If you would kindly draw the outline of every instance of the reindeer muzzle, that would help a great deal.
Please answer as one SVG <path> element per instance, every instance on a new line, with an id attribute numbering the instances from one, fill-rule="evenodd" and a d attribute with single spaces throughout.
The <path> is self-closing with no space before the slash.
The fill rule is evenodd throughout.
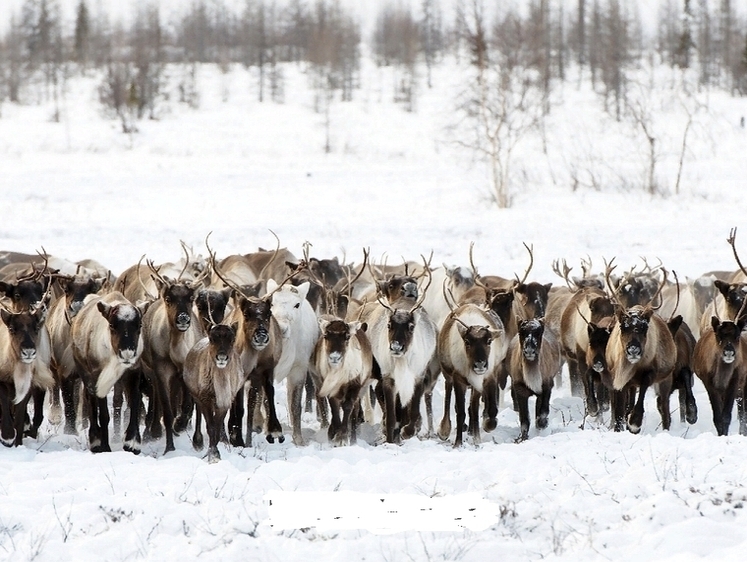
<path id="1" fill-rule="evenodd" d="M 389 346 L 391 354 L 396 357 L 401 357 L 405 352 L 405 347 L 400 342 L 396 341 L 392 341 Z"/>
<path id="2" fill-rule="evenodd" d="M 175 325 L 178 331 L 183 332 L 188 330 L 191 324 L 191 319 L 189 313 L 181 312 L 176 316 L 176 320 Z"/>
<path id="3" fill-rule="evenodd" d="M 334 351 L 336 352 L 331 352 L 328 357 L 328 362 L 330 366 L 336 366 L 342 363 L 343 355 L 341 352 Z"/>
<path id="4" fill-rule="evenodd" d="M 488 366 L 487 361 L 476 361 L 473 365 L 473 370 L 475 374 L 481 376 L 486 374 L 488 370 Z"/>
<path id="5" fill-rule="evenodd" d="M 31 363 L 35 360 L 36 356 L 36 349 L 32 348 L 22 348 L 20 354 L 20 359 L 22 363 L 27 364 Z"/>
<path id="6" fill-rule="evenodd" d="M 418 289 L 417 284 L 412 282 L 407 282 L 409 283 L 404 283 L 402 289 L 404 298 L 409 298 L 418 299 Z"/>
<path id="7" fill-rule="evenodd" d="M 597 373 L 601 374 L 604 370 L 604 363 L 600 360 L 595 360 L 592 366 L 592 369 Z"/>
<path id="8" fill-rule="evenodd" d="M 636 343 L 631 343 L 626 346 L 626 358 L 630 364 L 634 364 L 641 360 L 642 356 L 642 350 L 640 344 Z"/>
<path id="9" fill-rule="evenodd" d="M 257 351 L 261 351 L 269 344 L 270 340 L 269 334 L 266 330 L 262 330 L 258 329 L 254 334 L 251 340 L 252 345 Z"/>
<path id="10" fill-rule="evenodd" d="M 124 349 L 119 352 L 119 359 L 122 364 L 129 365 L 133 365 L 136 361 L 137 357 L 136 356 L 136 351 L 129 349 Z"/>
<path id="11" fill-rule="evenodd" d="M 224 369 L 227 365 L 229 361 L 229 358 L 228 354 L 224 353 L 218 353 L 215 358 L 215 364 L 218 369 Z"/>
<path id="12" fill-rule="evenodd" d="M 734 348 L 732 344 L 728 344 L 722 351 L 722 361 L 726 364 L 730 364 L 734 362 L 736 358 L 736 353 Z"/>
<path id="13" fill-rule="evenodd" d="M 70 318 L 74 318 L 81 309 L 83 306 L 84 302 L 82 301 L 73 301 L 70 305 L 68 310 L 70 314 L 68 314 Z"/>

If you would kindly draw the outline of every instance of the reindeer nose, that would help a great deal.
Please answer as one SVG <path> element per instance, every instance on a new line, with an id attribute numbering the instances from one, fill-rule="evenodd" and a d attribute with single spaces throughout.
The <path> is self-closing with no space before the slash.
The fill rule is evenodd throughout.
<path id="1" fill-rule="evenodd" d="M 402 355 L 404 352 L 404 347 L 400 342 L 396 341 L 392 341 L 390 344 L 390 351 L 391 351 L 393 355 Z"/>
<path id="2" fill-rule="evenodd" d="M 486 371 L 487 373 L 487 361 L 475 361 L 473 365 L 473 370 L 476 374 L 481 375 L 485 374 Z"/>
<path id="3" fill-rule="evenodd" d="M 339 365 L 342 359 L 342 353 L 338 352 L 331 352 L 329 355 L 328 360 L 330 365 Z"/>
<path id="4" fill-rule="evenodd" d="M 136 353 L 135 350 L 129 349 L 120 350 L 119 355 L 121 362 L 128 365 L 134 363 Z"/>
<path id="5" fill-rule="evenodd" d="M 191 320 L 189 313 L 182 312 L 177 315 L 176 320 L 176 326 L 179 331 L 185 331 L 190 328 Z"/>
<path id="6" fill-rule="evenodd" d="M 604 370 L 604 366 L 601 360 L 598 360 L 594 362 L 592 367 L 594 371 L 598 373 L 602 373 Z"/>
<path id="7" fill-rule="evenodd" d="M 412 282 L 408 282 L 403 284 L 403 296 L 407 298 L 418 298 L 418 291 L 417 284 Z"/>
<path id="8" fill-rule="evenodd" d="M 626 356 L 628 361 L 632 364 L 637 363 L 641 359 L 642 355 L 642 350 L 639 344 L 635 343 L 629 344 L 626 348 Z"/>
<path id="9" fill-rule="evenodd" d="M 228 355 L 224 353 L 220 353 L 216 355 L 215 359 L 215 363 L 217 368 L 222 369 L 226 367 L 228 363 Z"/>
<path id="10" fill-rule="evenodd" d="M 722 359 L 725 364 L 730 364 L 734 362 L 736 357 L 736 353 L 732 345 L 727 345 L 722 353 Z"/>
<path id="11" fill-rule="evenodd" d="M 21 362 L 27 364 L 33 362 L 36 356 L 36 349 L 32 348 L 25 348 L 21 350 L 20 356 Z"/>
<path id="12" fill-rule="evenodd" d="M 258 329 L 252 338 L 252 344 L 254 348 L 260 351 L 269 344 L 269 334 L 266 330 L 262 330 Z"/>

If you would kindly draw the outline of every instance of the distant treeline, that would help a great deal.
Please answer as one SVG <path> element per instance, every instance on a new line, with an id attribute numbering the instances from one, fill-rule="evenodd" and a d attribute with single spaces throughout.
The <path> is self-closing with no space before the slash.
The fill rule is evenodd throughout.
<path id="1" fill-rule="evenodd" d="M 259 101 L 284 101 L 283 62 L 308 63 L 313 87 L 351 101 L 359 81 L 362 44 L 367 44 L 377 64 L 397 67 L 400 77 L 395 98 L 411 105 L 416 80 L 423 75 L 428 86 L 432 85 L 431 69 L 449 55 L 466 64 L 474 63 L 476 26 L 480 26 L 478 53 L 492 63 L 535 69 L 544 88 L 569 79 L 569 66 L 584 67 L 598 92 L 619 102 L 625 91 L 626 74 L 649 62 L 696 71 L 699 85 L 724 89 L 735 95 L 747 95 L 747 23 L 737 15 L 731 0 L 662 0 L 655 37 L 645 37 L 635 4 L 624 0 L 577 0 L 570 11 L 568 0 L 529 0 L 520 11 L 503 6 L 494 17 L 483 16 L 482 0 L 457 0 L 446 10 L 438 0 L 422 0 L 416 11 L 394 1 L 382 4 L 371 37 L 363 37 L 359 22 L 335 0 L 246 0 L 239 8 L 222 0 L 191 0 L 177 20 L 165 22 L 157 7 L 146 2 L 133 8 L 137 13 L 129 25 L 111 20 L 98 2 L 96 14 L 91 9 L 92 0 L 79 0 L 74 22 L 62 21 L 58 0 L 25 0 L 19 13 L 14 14 L 0 43 L 0 101 L 27 103 L 64 96 L 66 80 L 77 72 L 102 71 L 105 76 L 100 93 L 101 101 L 119 114 L 127 106 L 138 118 L 153 116 L 163 85 L 165 64 L 213 63 L 226 70 L 235 62 L 256 70 Z M 182 102 L 192 103 L 197 95 L 188 79 L 180 86 Z"/>

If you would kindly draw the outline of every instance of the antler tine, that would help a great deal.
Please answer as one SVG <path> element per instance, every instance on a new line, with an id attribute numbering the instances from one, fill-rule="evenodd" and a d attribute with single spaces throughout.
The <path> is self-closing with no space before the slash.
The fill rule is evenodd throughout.
<path id="1" fill-rule="evenodd" d="M 530 262 L 528 268 L 527 268 L 523 277 L 520 281 L 517 275 L 515 275 L 519 285 L 522 285 L 526 281 L 533 266 L 534 261 L 533 254 L 533 244 L 529 246 L 523 241 L 524 248 L 525 247 L 529 253 L 530 258 Z"/>
<path id="2" fill-rule="evenodd" d="M 161 266 L 156 267 L 151 259 L 146 259 L 146 263 L 148 267 L 158 280 L 165 284 L 169 285 L 169 280 L 162 276 L 160 273 Z"/>
<path id="3" fill-rule="evenodd" d="M 274 253 L 272 257 L 268 261 L 265 265 L 260 272 L 258 276 L 259 279 L 265 279 L 264 275 L 266 270 L 269 266 L 275 259 L 279 252 L 280 246 L 280 240 L 276 233 L 272 229 L 268 229 L 276 239 L 276 248 Z"/>
<path id="4" fill-rule="evenodd" d="M 268 299 L 278 291 L 289 281 L 301 272 L 303 270 L 300 268 L 286 276 L 284 280 L 280 283 L 278 285 L 274 290 L 263 297 L 263 298 Z"/>
<path id="5" fill-rule="evenodd" d="M 582 258 L 581 259 L 581 266 L 582 274 L 584 278 L 591 276 L 592 266 L 592 261 L 591 257 L 587 254 L 588 261 Z"/>
<path id="6" fill-rule="evenodd" d="M 486 291 L 487 294 L 490 290 L 490 287 L 489 287 L 479 280 L 479 275 L 475 266 L 473 259 L 473 255 L 474 241 L 470 242 L 469 255 L 469 261 L 475 283 L 475 285 L 481 288 Z"/>
<path id="7" fill-rule="evenodd" d="M 377 291 L 377 300 L 379 303 L 381 305 L 386 309 L 393 313 L 396 311 L 387 303 L 383 297 L 382 293 L 379 291 Z"/>
<path id="8" fill-rule="evenodd" d="M 208 253 L 210 266 L 219 278 L 224 284 L 243 296 L 244 298 L 249 299 L 253 297 L 244 292 L 240 286 L 227 278 L 222 274 L 216 263 L 216 256 L 209 244 L 209 237 L 212 233 L 212 231 L 206 235 L 205 243 Z"/>
<path id="9" fill-rule="evenodd" d="M 581 311 L 579 306 L 576 304 L 575 306 L 578 313 L 585 322 L 587 325 L 591 325 L 591 323 L 584 315 Z"/>
<path id="10" fill-rule="evenodd" d="M 351 281 L 348 275 L 346 275 L 347 281 L 347 292 L 349 297 L 352 297 L 352 287 L 354 283 L 358 281 L 358 280 L 366 269 L 366 267 L 369 261 L 370 248 L 366 249 L 363 249 L 364 258 L 363 262 L 357 275 Z"/>
<path id="11" fill-rule="evenodd" d="M 612 272 L 618 266 L 613 264 L 615 258 L 614 257 L 608 262 L 603 258 L 605 266 L 604 278 L 610 295 L 610 301 L 612 302 L 613 306 L 622 309 L 624 308 L 618 300 L 617 297 L 619 290 L 619 286 L 616 290 L 613 286 L 610 277 Z"/>
<path id="12" fill-rule="evenodd" d="M 732 248 L 735 259 L 739 267 L 743 274 L 747 275 L 747 271 L 743 265 L 738 255 L 735 244 L 736 235 L 737 231 L 737 227 L 733 227 L 730 231 L 729 238 L 728 236 L 727 241 Z"/>
<path id="13" fill-rule="evenodd" d="M 156 300 L 158 297 L 153 296 L 147 288 L 144 283 L 140 272 L 141 270 L 142 261 L 145 259 L 145 254 L 143 254 L 138 262 L 137 267 L 137 275 L 139 283 L 146 296 L 151 300 Z"/>
<path id="14" fill-rule="evenodd" d="M 418 309 L 422 304 L 424 302 L 425 296 L 432 282 L 432 275 L 429 269 L 426 268 L 427 275 L 428 277 L 428 281 L 425 287 L 420 291 L 420 295 L 414 306 L 410 309 L 410 313 L 411 313 Z M 423 259 L 425 263 L 425 258 L 423 258 Z"/>
<path id="15" fill-rule="evenodd" d="M 659 302 L 658 306 L 653 306 L 653 304 L 657 299 L 660 295 L 667 281 L 668 277 L 668 273 L 665 268 L 662 267 L 661 269 L 663 272 L 663 278 L 656 292 L 650 301 L 649 305 L 653 311 L 658 310 L 663 306 L 663 301 Z"/>
<path id="16" fill-rule="evenodd" d="M 677 271 L 671 270 L 674 277 L 676 285 L 676 300 L 675 305 L 673 309 L 667 322 L 671 321 L 679 305 L 680 299 L 680 286 L 676 272 Z"/>
<path id="17" fill-rule="evenodd" d="M 181 239 L 180 241 L 181 246 L 185 254 L 185 264 L 183 268 L 180 272 L 177 278 L 177 282 L 181 281 L 183 275 L 188 267 L 190 262 L 190 258 L 188 250 L 185 243 Z"/>
<path id="18" fill-rule="evenodd" d="M 572 267 L 569 267 L 565 259 L 563 259 L 563 272 L 560 271 L 560 264 L 559 260 L 554 260 L 552 263 L 552 269 L 555 274 L 564 279 L 569 289 L 573 290 L 574 288 L 572 283 L 569 278 Z"/>
<path id="19" fill-rule="evenodd" d="M 452 305 L 449 298 L 450 296 L 452 301 L 456 304 L 456 300 L 453 295 L 452 291 L 446 288 L 447 278 L 442 283 L 442 293 L 445 301 L 450 310 L 451 314 L 453 315 L 456 309 Z"/>
<path id="20" fill-rule="evenodd" d="M 48 268 L 48 264 L 49 258 L 45 249 L 42 245 L 41 248 L 42 252 L 37 251 L 37 253 L 44 261 L 44 265 L 35 277 L 35 279 L 41 278 Z M 34 269 L 32 266 L 32 270 Z"/>

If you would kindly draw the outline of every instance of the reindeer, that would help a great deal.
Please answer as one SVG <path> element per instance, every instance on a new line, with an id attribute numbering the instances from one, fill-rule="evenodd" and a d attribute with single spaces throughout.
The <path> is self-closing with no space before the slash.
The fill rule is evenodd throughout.
<path id="1" fill-rule="evenodd" d="M 65 420 L 64 433 L 69 434 L 76 434 L 76 419 L 75 398 L 79 377 L 75 370 L 75 365 L 72 348 L 71 329 L 72 320 L 83 307 L 85 298 L 90 294 L 99 294 L 108 284 L 108 279 L 99 277 L 92 277 L 86 274 L 77 274 L 71 277 L 61 276 L 56 279 L 57 283 L 63 290 L 64 296 L 55 300 L 50 309 L 46 324 L 51 343 L 51 369 L 55 378 L 55 384 L 52 394 L 52 406 L 49 417 L 51 423 L 59 423 L 61 418 L 59 396 L 61 391 L 63 399 Z"/>
<path id="2" fill-rule="evenodd" d="M 188 266 L 188 261 L 176 280 L 164 277 L 151 261 L 147 262 L 160 297 L 148 309 L 143 319 L 143 335 L 144 345 L 143 360 L 152 375 L 151 381 L 153 385 L 155 404 L 158 408 L 154 408 L 148 435 L 152 439 L 160 434 L 160 420 L 159 409 L 162 413 L 166 434 L 166 445 L 164 453 L 175 450 L 173 440 L 174 433 L 178 434 L 186 428 L 192 409 L 192 402 L 186 394 L 181 376 L 187 353 L 205 335 L 201 323 L 197 317 L 193 306 L 196 292 L 203 280 L 209 273 L 209 269 L 205 268 L 202 275 L 193 281 L 182 281 L 181 276 Z M 180 390 L 183 398 L 181 412 L 175 419 L 174 414 Z"/>
<path id="3" fill-rule="evenodd" d="M 328 431 L 328 440 L 339 445 L 356 443 L 356 431 L 362 396 L 369 386 L 373 368 L 373 356 L 370 342 L 366 335 L 367 325 L 358 321 L 347 322 L 335 316 L 325 315 L 319 318 L 320 337 L 315 346 L 311 362 L 311 370 L 319 395 L 329 400 L 331 408 L 332 418 Z M 340 419 L 340 409 L 343 415 Z"/>
<path id="4" fill-rule="evenodd" d="M 151 302 L 147 301 L 133 305 L 119 292 L 113 291 L 105 295 L 88 295 L 84 301 L 84 305 L 72 321 L 71 329 L 72 345 L 75 369 L 80 375 L 86 390 L 91 412 L 89 431 L 89 444 L 92 452 L 110 452 L 108 433 L 109 414 L 106 395 L 121 378 L 125 381 L 131 413 L 125 436 L 124 449 L 138 455 L 140 451 L 139 410 L 141 401 L 139 361 L 144 348 L 141 333 L 143 316 Z"/>
<path id="5" fill-rule="evenodd" d="M 220 454 L 217 447 L 224 424 L 225 417 L 233 402 L 234 398 L 243 385 L 245 378 L 239 354 L 236 348 L 236 338 L 238 323 L 234 323 L 230 326 L 215 324 L 208 329 L 207 336 L 198 341 L 187 354 L 184 364 L 183 380 L 197 407 L 193 444 L 196 450 L 202 449 L 201 416 L 205 417 L 209 442 L 207 457 L 210 463 L 220 461 Z"/>
<path id="6" fill-rule="evenodd" d="M 710 328 L 703 331 L 694 349 L 694 370 L 706 388 L 712 408 L 715 428 L 719 436 L 728 434 L 735 397 L 743 391 L 747 377 L 747 344 L 742 336 L 747 319 L 740 315 L 735 321 L 722 321 L 716 316 L 712 316 Z M 740 427 L 740 434 L 747 435 L 747 418 L 744 414 L 744 406 L 740 403 L 739 413 Z"/>
<path id="7" fill-rule="evenodd" d="M 494 314 L 474 304 L 468 303 L 455 308 L 445 320 L 438 337 L 437 355 L 441 369 L 448 384 L 455 390 L 456 433 L 454 447 L 460 447 L 462 443 L 462 435 L 465 418 L 465 397 L 467 388 L 471 388 L 471 400 L 469 410 L 469 434 L 476 444 L 480 441 L 479 414 L 479 405 L 485 382 L 501 364 L 508 350 L 508 342 L 501 320 Z M 445 440 L 450 436 L 451 425 L 448 400 L 445 400 L 444 413 L 439 429 L 439 436 Z"/>
<path id="8" fill-rule="evenodd" d="M 211 262 L 212 270 L 219 279 L 234 291 L 235 306 L 227 319 L 228 323 L 237 323 L 236 348 L 240 358 L 245 380 L 249 385 L 247 407 L 249 414 L 247 418 L 247 439 L 246 446 L 251 446 L 253 417 L 259 397 L 263 391 L 267 410 L 266 438 L 269 443 L 284 442 L 282 428 L 277 417 L 274 401 L 274 371 L 281 357 L 283 340 L 280 328 L 272 313 L 272 292 L 260 298 L 246 293 L 242 287 L 224 275 L 206 238 L 206 244 Z M 228 435 L 231 445 L 244 447 L 245 443 L 242 433 L 242 423 L 244 412 L 244 390 L 243 385 L 237 392 L 230 410 L 228 425 Z"/>
<path id="9" fill-rule="evenodd" d="M 48 360 L 38 352 L 43 333 L 45 333 L 44 324 L 46 313 L 45 306 L 38 306 L 35 311 L 12 312 L 4 307 L 0 307 L 0 316 L 2 320 L 0 327 L 0 440 L 4 446 L 21 446 L 27 405 L 30 397 L 32 387 L 49 388 L 55 383 L 48 366 Z"/>
<path id="10" fill-rule="evenodd" d="M 676 350 L 673 337 L 665 321 L 654 312 L 659 308 L 650 304 L 625 308 L 617 299 L 617 292 L 609 278 L 614 266 L 609 262 L 605 275 L 615 309 L 616 322 L 609 339 L 605 356 L 609 372 L 609 376 L 603 376 L 603 382 L 612 392 L 614 431 L 622 431 L 629 400 L 638 388 L 639 395 L 627 419 L 628 430 L 634 433 L 640 432 L 643 420 L 645 394 L 649 386 L 654 385 L 660 398 L 658 403 L 664 429 L 669 430 L 671 419 L 668 406 L 668 398 L 671 393 L 673 371 L 676 359 Z M 663 288 L 668 274 L 663 269 L 664 279 L 659 285 L 659 289 Z M 659 295 L 659 290 L 649 301 L 654 303 Z"/>
<path id="11" fill-rule="evenodd" d="M 402 297 L 387 303 L 382 294 L 377 299 L 379 305 L 363 312 L 362 320 L 367 322 L 373 354 L 381 374 L 379 399 L 383 401 L 386 441 L 392 443 L 399 438 L 400 426 L 405 425 L 401 437 L 408 438 L 415 434 L 420 420 L 420 400 L 424 390 L 427 370 L 436 350 L 437 327 L 422 308 L 423 296 L 427 290 L 428 284 L 413 305 L 409 304 L 411 297 L 404 283 Z"/>
<path id="12" fill-rule="evenodd" d="M 535 423 L 538 429 L 546 429 L 548 422 L 550 399 L 555 377 L 561 367 L 561 350 L 555 334 L 545 328 L 544 319 L 532 319 L 519 322 L 519 332 L 511 341 L 507 356 L 512 385 L 518 406 L 521 433 L 517 441 L 527 440 L 530 423 L 528 405 L 528 400 L 531 395 L 537 396 Z"/>

